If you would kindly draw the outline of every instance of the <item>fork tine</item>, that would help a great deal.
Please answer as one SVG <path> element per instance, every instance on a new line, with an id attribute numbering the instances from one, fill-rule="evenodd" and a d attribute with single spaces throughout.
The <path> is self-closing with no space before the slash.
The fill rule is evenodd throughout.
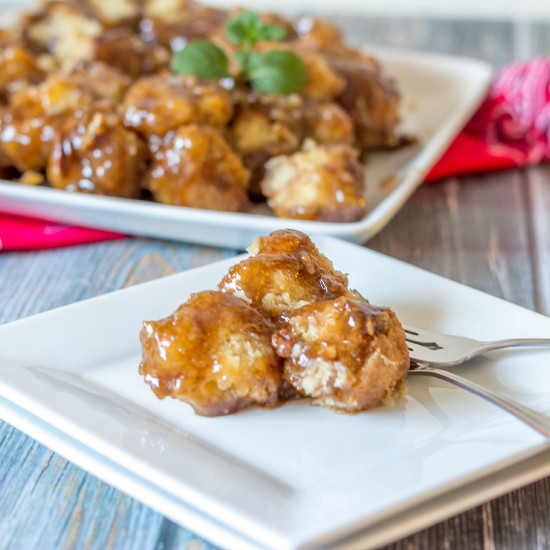
<path id="1" fill-rule="evenodd" d="M 415 362 L 415 360 L 422 355 L 422 348 L 417 339 L 420 337 L 419 331 L 403 324 L 402 325 L 405 332 L 407 345 L 408 349 L 411 359 L 411 361 Z"/>
<path id="2" fill-rule="evenodd" d="M 451 336 L 435 333 L 428 330 L 421 329 L 404 324 L 402 324 L 405 334 L 411 360 L 416 363 L 429 364 L 442 366 L 445 365 L 449 366 L 461 363 L 469 355 L 464 355 L 457 346 L 463 343 L 475 343 L 472 341 L 462 337 Z"/>
<path id="3" fill-rule="evenodd" d="M 429 338 L 422 338 L 422 336 L 418 330 L 413 330 L 409 327 L 405 328 L 404 325 L 404 330 L 407 336 L 406 338 L 407 342 L 419 345 L 428 349 L 435 350 L 443 349 L 437 342 L 433 341 L 435 340 L 430 341 Z"/>

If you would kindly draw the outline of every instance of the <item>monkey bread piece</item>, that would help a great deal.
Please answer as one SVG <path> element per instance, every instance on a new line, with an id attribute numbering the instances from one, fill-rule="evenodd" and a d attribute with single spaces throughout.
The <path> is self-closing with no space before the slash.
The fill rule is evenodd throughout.
<path id="1" fill-rule="evenodd" d="M 331 68 L 323 55 L 310 51 L 295 49 L 295 51 L 302 61 L 306 69 L 308 76 L 306 83 L 299 89 L 300 94 L 309 99 L 320 101 L 329 101 L 335 99 L 344 89 L 346 82 L 338 73 Z"/>
<path id="2" fill-rule="evenodd" d="M 7 179 L 6 176 L 8 174 L 12 171 L 12 167 L 13 163 L 10 157 L 4 150 L 4 149 L 1 137 L 2 135 L 2 122 L 7 114 L 8 112 L 7 108 L 0 104 L 0 170 L 2 170 L 0 179 Z"/>
<path id="3" fill-rule="evenodd" d="M 296 230 L 279 230 L 266 237 L 260 237 L 249 247 L 250 257 L 231 267 L 218 286 L 221 291 L 237 295 L 259 311 L 264 316 L 276 322 L 281 321 L 291 312 L 305 305 L 349 295 L 347 276 L 334 269 L 333 265 L 325 256 L 321 254 L 308 236 Z"/>
<path id="4" fill-rule="evenodd" d="M 185 13 L 190 0 L 142 0 L 143 16 L 147 18 L 159 19 L 169 21 L 174 18 L 178 17 L 181 12 Z"/>
<path id="5" fill-rule="evenodd" d="M 399 146 L 400 141 L 396 131 L 398 116 L 399 93 L 394 81 L 384 74 L 378 62 L 371 56 L 348 46 L 343 42 L 339 30 L 329 23 L 310 16 L 304 16 L 298 20 L 295 26 L 299 38 L 293 47 L 303 50 L 323 53 L 330 69 L 343 79 L 345 84 L 335 99 L 344 108 L 354 121 L 357 144 L 362 150 L 393 147 Z"/>
<path id="6" fill-rule="evenodd" d="M 247 211 L 251 207 L 246 190 L 249 174 L 239 158 L 217 130 L 209 126 L 189 125 L 182 126 L 167 134 L 155 155 L 147 177 L 146 187 L 151 191 L 156 201 L 168 204 L 214 210 L 237 211 Z"/>
<path id="7" fill-rule="evenodd" d="M 347 144 L 337 144 L 317 145 L 308 140 L 301 151 L 293 155 L 276 157 L 266 163 L 266 174 L 260 185 L 268 204 L 279 217 L 332 222 L 351 222 L 359 220 L 366 214 L 366 203 L 364 197 L 364 171 L 358 159 L 358 151 Z"/>
<path id="8" fill-rule="evenodd" d="M 1 27 L 0 30 L 0 48 L 4 48 L 21 43 L 21 32 L 20 25 L 16 24 L 16 25 L 9 27 L 11 28 Z"/>
<path id="9" fill-rule="evenodd" d="M 299 47 L 312 51 L 322 52 L 326 53 L 331 52 L 340 52 L 345 46 L 342 40 L 341 33 L 334 25 L 310 15 L 304 15 L 295 22 L 295 28 L 298 38 Z"/>
<path id="10" fill-rule="evenodd" d="M 325 20 L 320 19 L 310 15 L 304 15 L 297 20 L 294 24 L 297 40 L 293 43 L 293 47 L 303 50 L 321 53 L 329 58 L 332 56 L 340 56 L 348 59 L 363 60 L 369 62 L 373 61 L 373 57 L 361 50 L 350 46 L 344 42 L 340 29 L 334 25 Z"/>
<path id="11" fill-rule="evenodd" d="M 70 75 L 71 79 L 85 83 L 92 88 L 99 98 L 106 99 L 118 104 L 122 101 L 126 92 L 130 86 L 132 81 L 130 77 L 116 68 L 98 61 L 79 65 Z"/>
<path id="12" fill-rule="evenodd" d="M 391 402 L 394 397 L 404 392 L 404 379 L 409 369 L 409 357 L 404 331 L 397 318 L 391 310 L 374 306 L 345 297 L 306 306 L 291 314 L 287 324 L 273 335 L 272 343 L 278 355 L 285 358 L 283 378 L 303 395 L 313 398 L 313 403 L 325 407 L 352 413 L 373 407 L 381 402 Z"/>
<path id="13" fill-rule="evenodd" d="M 341 106 L 336 103 L 304 100 L 299 94 L 291 94 L 283 96 L 265 94 L 257 91 L 246 91 L 238 88 L 232 95 L 235 106 L 235 113 L 228 126 L 228 138 L 235 149 L 242 157 L 245 164 L 252 172 L 252 180 L 258 184 L 265 174 L 264 167 L 265 162 L 275 156 L 291 154 L 298 151 L 305 137 L 309 136 L 319 143 L 334 143 L 339 142 L 352 144 L 354 140 L 354 131 L 353 122 Z"/>
<path id="14" fill-rule="evenodd" d="M 29 17 L 25 25 L 26 36 L 34 47 L 51 53 L 56 68 L 66 75 L 81 62 L 103 61 L 136 78 L 143 74 L 154 73 L 168 65 L 170 54 L 164 46 L 157 44 L 148 44 L 131 28 L 138 26 L 139 3 L 132 0 L 94 0 L 74 2 L 54 1 L 45 2 L 41 11 Z"/>
<path id="15" fill-rule="evenodd" d="M 390 148 L 398 146 L 401 142 L 397 130 L 399 119 L 398 109 L 400 97 L 395 82 L 383 74 L 377 62 L 372 59 L 353 59 L 337 56 L 330 56 L 329 63 L 346 81 L 346 86 L 337 101 L 347 112 L 353 120 L 358 147 L 364 150 L 379 148 Z"/>
<path id="16" fill-rule="evenodd" d="M 304 105 L 304 116 L 308 131 L 307 132 L 308 136 L 316 142 L 320 144 L 335 143 L 346 143 L 353 146 L 355 139 L 353 121 L 341 106 L 336 103 L 328 102 L 306 102 Z"/>
<path id="17" fill-rule="evenodd" d="M 228 126 L 227 133 L 228 139 L 233 147 L 240 155 L 246 167 L 251 170 L 250 192 L 254 196 L 261 196 L 259 183 L 264 176 L 264 165 L 267 160 L 275 156 L 292 153 L 298 150 L 305 135 L 304 104 L 302 97 L 297 94 L 281 95 L 271 95 L 256 91 L 238 89 L 233 92 L 232 97 L 235 107 L 235 113 Z"/>
<path id="18" fill-rule="evenodd" d="M 87 6 L 101 22 L 104 25 L 108 27 L 113 26 L 131 25 L 137 23 L 141 14 L 141 2 L 138 0 L 80 0 L 80 2 Z"/>
<path id="19" fill-rule="evenodd" d="M 200 29 L 199 37 L 206 37 L 213 32 L 226 21 L 230 14 L 228 10 L 214 7 L 202 4 L 194 0 L 140 0 L 143 7 L 143 18 L 155 21 L 161 21 L 178 25 L 184 23 L 191 24 L 196 21 L 198 31 Z"/>
<path id="20" fill-rule="evenodd" d="M 136 79 L 144 75 L 154 74 L 168 67 L 171 54 L 163 45 L 148 43 L 130 28 L 117 28 L 108 29 L 95 39 L 92 59 L 105 63 Z"/>
<path id="21" fill-rule="evenodd" d="M 11 45 L 0 49 L 0 100 L 7 100 L 15 91 L 26 88 L 31 85 L 37 84 L 43 80 L 44 74 L 42 70 L 38 65 L 36 57 L 26 48 L 21 45 Z"/>
<path id="22" fill-rule="evenodd" d="M 83 3 L 58 1 L 53 1 L 45 2 L 38 12 L 23 19 L 20 23 L 24 29 L 25 37 L 35 48 L 50 52 L 58 67 L 65 74 L 72 70 L 79 61 L 93 59 L 95 39 L 101 35 L 103 28 L 101 24 L 95 17 L 91 16 Z"/>
<path id="23" fill-rule="evenodd" d="M 299 94 L 308 99 L 318 101 L 330 101 L 336 98 L 343 90 L 346 84 L 344 78 L 335 71 L 326 60 L 324 55 L 306 47 L 302 47 L 301 42 L 298 40 L 282 44 L 280 42 L 270 41 L 262 41 L 255 44 L 255 50 L 262 52 L 267 52 L 280 49 L 292 51 L 300 58 L 306 70 L 307 76 L 307 80 L 299 90 Z"/>
<path id="24" fill-rule="evenodd" d="M 22 172 L 29 170 L 42 171 L 46 166 L 56 131 L 69 116 L 80 117 L 84 111 L 92 107 L 99 100 L 93 89 L 80 79 L 74 79 L 70 77 L 49 75 L 41 84 L 17 91 L 12 96 L 8 108 L 0 114 L 0 147 L 10 160 L 10 164 Z"/>
<path id="25" fill-rule="evenodd" d="M 277 405 L 281 365 L 270 343 L 272 329 L 269 323 L 257 312 L 243 301 L 235 296 L 216 291 L 205 291 L 193 295 L 169 317 L 158 321 L 144 322 L 140 337 L 142 345 L 142 360 L 139 371 L 159 398 L 167 396 L 179 399 L 191 405 L 197 414 L 205 416 L 217 416 L 229 414 L 254 403 L 262 406 L 273 407 Z"/>
<path id="26" fill-rule="evenodd" d="M 229 94 L 222 86 L 215 82 L 200 82 L 195 75 L 175 75 L 163 74 L 155 76 L 141 78 L 129 89 L 121 107 L 124 114 L 124 121 L 125 125 L 147 136 L 163 136 L 169 131 L 181 125 L 194 123 L 220 127 L 227 123 L 233 113 L 233 108 Z"/>
<path id="27" fill-rule="evenodd" d="M 48 180 L 53 187 L 63 190 L 129 198 L 138 198 L 141 192 L 141 183 L 144 175 L 147 156 L 146 143 L 134 133 L 123 126 L 119 116 L 113 112 L 97 109 L 89 112 L 79 119 L 70 117 L 56 134 L 48 163 L 47 174 Z"/>
<path id="28" fill-rule="evenodd" d="M 148 42 L 161 45 L 170 50 L 176 52 L 181 51 L 189 42 L 200 39 L 206 39 L 223 27 L 228 15 L 228 11 L 204 5 L 188 0 L 145 0 L 143 7 L 143 18 L 140 23 L 140 35 Z"/>

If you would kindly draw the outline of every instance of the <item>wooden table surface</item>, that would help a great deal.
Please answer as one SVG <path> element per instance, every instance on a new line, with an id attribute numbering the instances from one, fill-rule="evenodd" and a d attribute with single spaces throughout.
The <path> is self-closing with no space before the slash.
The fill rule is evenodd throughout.
<path id="1" fill-rule="evenodd" d="M 365 246 L 550 316 L 550 166 L 494 174 L 451 179 L 421 187 L 387 226 Z M 161 516 L 157 512 L 90 475 L 7 424 L 0 421 L 0 548 L 17 550 L 33 548 L 148 549 L 211 549 L 212 545 Z M 6 322 L 234 255 L 237 251 L 225 250 L 140 238 L 129 239 L 49 251 L 0 253 L 0 322 Z M 335 18 L 347 31 L 349 40 L 478 57 L 498 65 L 548 52 L 550 45 L 548 24 L 493 22 L 342 18 Z M 411 535 L 386 548 L 409 550 L 442 548 L 478 550 L 503 549 L 550 549 L 550 479 L 544 479 Z"/>

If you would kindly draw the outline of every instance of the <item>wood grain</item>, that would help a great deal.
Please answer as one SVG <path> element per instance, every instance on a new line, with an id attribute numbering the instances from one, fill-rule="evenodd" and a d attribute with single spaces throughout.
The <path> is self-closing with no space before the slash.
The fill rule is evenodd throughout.
<path id="1" fill-rule="evenodd" d="M 495 174 L 455 178 L 421 187 L 388 226 L 366 246 L 534 310 L 550 315 L 550 168 L 546 166 Z M 7 424 L 0 421 L 0 549 L 46 548 L 208 550 L 215 547 L 166 519 L 148 507 L 95 478 Z M 6 322 L 231 256 L 237 252 L 138 238 L 40 252 L 0 253 L 0 322 Z M 347 17 L 336 18 L 352 41 L 480 57 L 498 66 L 524 56 L 533 56 L 547 51 L 549 25 L 525 23 L 521 28 L 511 23 Z M 393 550 L 431 550 L 435 548 L 483 550 L 550 549 L 550 479 L 545 479 L 458 515 L 386 547 Z"/>

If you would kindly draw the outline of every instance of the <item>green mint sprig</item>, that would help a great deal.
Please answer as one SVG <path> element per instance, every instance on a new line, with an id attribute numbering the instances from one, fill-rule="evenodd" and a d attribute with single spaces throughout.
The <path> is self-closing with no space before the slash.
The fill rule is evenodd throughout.
<path id="1" fill-rule="evenodd" d="M 221 49 L 211 42 L 202 40 L 189 43 L 184 49 L 174 55 L 171 60 L 171 68 L 174 73 L 181 74 L 194 74 L 200 78 L 209 79 L 218 79 L 228 77 L 229 73 L 228 69 L 229 63 L 227 56 Z"/>
<path id="2" fill-rule="evenodd" d="M 289 50 L 272 50 L 264 53 L 253 50 L 253 46 L 260 40 L 278 41 L 286 37 L 286 30 L 278 25 L 264 24 L 254 12 L 245 11 L 228 21 L 225 27 L 226 35 L 232 43 L 242 46 L 242 49 L 235 52 L 235 57 L 241 68 L 241 73 L 245 75 L 255 88 L 266 93 L 275 94 L 287 94 L 299 90 L 307 80 L 307 72 L 300 58 Z M 228 71 L 229 61 L 224 51 L 211 42 L 202 40 L 189 43 L 184 49 L 174 55 L 171 61 L 171 69 L 178 74 L 192 74 L 207 79 L 218 79 L 231 76 Z"/>
<path id="3" fill-rule="evenodd" d="M 287 33 L 286 29 L 278 25 L 272 24 L 264 24 L 256 13 L 249 11 L 245 11 L 226 22 L 225 33 L 229 40 L 234 44 L 251 47 L 257 42 L 261 40 L 279 41 L 286 37 Z"/>

